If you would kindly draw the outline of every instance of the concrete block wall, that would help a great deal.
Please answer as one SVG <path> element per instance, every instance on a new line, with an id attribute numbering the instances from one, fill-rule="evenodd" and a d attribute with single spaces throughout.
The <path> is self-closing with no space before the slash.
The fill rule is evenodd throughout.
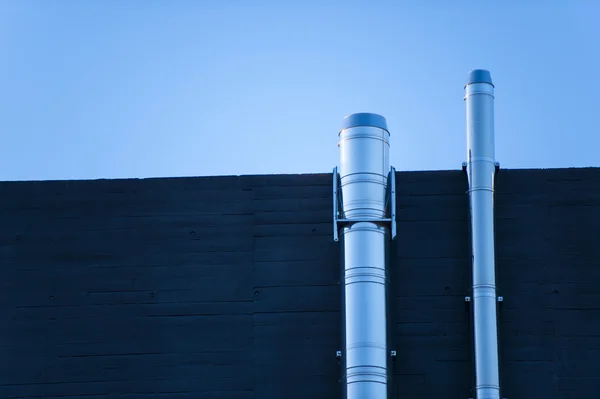
<path id="1" fill-rule="evenodd" d="M 340 247 L 332 240 L 331 174 L 121 180 L 18 182 L 0 182 L 0 398 L 9 398 L 267 398 L 340 398 L 340 367 L 334 355 L 341 345 L 340 280 Z M 504 300 L 498 313 L 503 397 L 596 398 L 600 395 L 600 369 L 595 365 L 600 346 L 600 278 L 597 233 L 600 220 L 600 169 L 501 170 L 496 186 L 497 285 Z M 397 173 L 398 237 L 392 246 L 390 272 L 392 345 L 399 355 L 392 368 L 391 398 L 472 398 L 473 372 L 469 307 L 463 302 L 470 289 L 470 250 L 467 182 L 461 171 Z"/>

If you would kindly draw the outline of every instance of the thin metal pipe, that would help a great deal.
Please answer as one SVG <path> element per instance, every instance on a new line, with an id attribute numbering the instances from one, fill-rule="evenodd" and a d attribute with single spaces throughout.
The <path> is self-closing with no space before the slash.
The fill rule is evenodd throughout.
<path id="1" fill-rule="evenodd" d="M 467 169 L 471 218 L 472 250 L 472 283 L 475 355 L 475 390 L 477 399 L 500 399 L 498 362 L 498 347 L 497 328 L 494 238 L 494 215 L 493 198 L 495 169 L 494 122 L 494 88 L 489 71 L 477 69 L 470 72 L 465 88 L 467 140 Z"/>
<path id="2" fill-rule="evenodd" d="M 339 133 L 340 161 L 340 189 L 342 195 L 341 218 L 344 222 L 342 233 L 344 269 L 344 302 L 345 352 L 346 399 L 385 399 L 387 395 L 387 359 L 386 280 L 386 247 L 390 239 L 389 220 L 386 216 L 386 200 L 389 169 L 389 135 L 385 118 L 375 114 L 360 113 L 347 116 Z"/>

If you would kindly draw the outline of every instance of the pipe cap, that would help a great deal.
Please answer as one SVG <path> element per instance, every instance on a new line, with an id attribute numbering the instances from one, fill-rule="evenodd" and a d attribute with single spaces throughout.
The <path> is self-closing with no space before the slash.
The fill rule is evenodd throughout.
<path id="1" fill-rule="evenodd" d="M 484 69 L 476 69 L 469 72 L 467 82 L 465 86 L 470 84 L 477 83 L 487 83 L 493 86 L 494 86 L 492 82 L 491 75 L 489 71 Z"/>
<path id="2" fill-rule="evenodd" d="M 385 117 L 377 114 L 371 113 L 355 113 L 347 116 L 343 119 L 341 130 L 347 129 L 352 127 L 365 126 L 370 126 L 380 128 L 388 131 L 387 123 Z"/>

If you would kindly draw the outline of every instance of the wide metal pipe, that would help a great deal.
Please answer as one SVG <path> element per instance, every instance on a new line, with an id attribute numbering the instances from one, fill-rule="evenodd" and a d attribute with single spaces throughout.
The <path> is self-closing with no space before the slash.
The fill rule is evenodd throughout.
<path id="1" fill-rule="evenodd" d="M 500 399 L 498 360 L 497 323 L 496 306 L 497 302 L 495 278 L 494 221 L 493 197 L 494 193 L 494 179 L 496 170 L 494 136 L 494 88 L 489 71 L 479 69 L 470 71 L 465 89 L 467 142 L 467 167 L 471 220 L 472 248 L 472 286 L 474 321 L 474 330 L 476 399 Z"/>
<path id="2" fill-rule="evenodd" d="M 387 358 L 386 291 L 386 249 L 389 239 L 389 226 L 376 220 L 386 218 L 386 196 L 389 168 L 389 133 L 385 118 L 379 115 L 367 113 L 359 113 L 346 116 L 339 134 L 340 162 L 340 186 L 342 201 L 342 217 L 349 222 L 342 228 L 344 266 L 345 337 L 345 370 L 347 399 L 385 399 L 387 395 Z"/>

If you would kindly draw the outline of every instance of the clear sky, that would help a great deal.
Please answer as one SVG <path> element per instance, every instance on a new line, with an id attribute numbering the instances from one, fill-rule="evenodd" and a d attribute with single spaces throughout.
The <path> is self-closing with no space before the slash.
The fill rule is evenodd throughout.
<path id="1" fill-rule="evenodd" d="M 0 180 L 19 180 L 302 173 L 330 172 L 338 161 L 337 135 L 343 116 L 356 112 L 375 112 L 386 116 L 392 136 L 391 163 L 399 170 L 459 169 L 465 158 L 465 132 L 464 85 L 469 69 L 489 68 L 496 87 L 496 156 L 503 168 L 600 166 L 600 21 L 600 1 L 458 1 L 202 0 L 136 1 L 0 0 Z"/>

